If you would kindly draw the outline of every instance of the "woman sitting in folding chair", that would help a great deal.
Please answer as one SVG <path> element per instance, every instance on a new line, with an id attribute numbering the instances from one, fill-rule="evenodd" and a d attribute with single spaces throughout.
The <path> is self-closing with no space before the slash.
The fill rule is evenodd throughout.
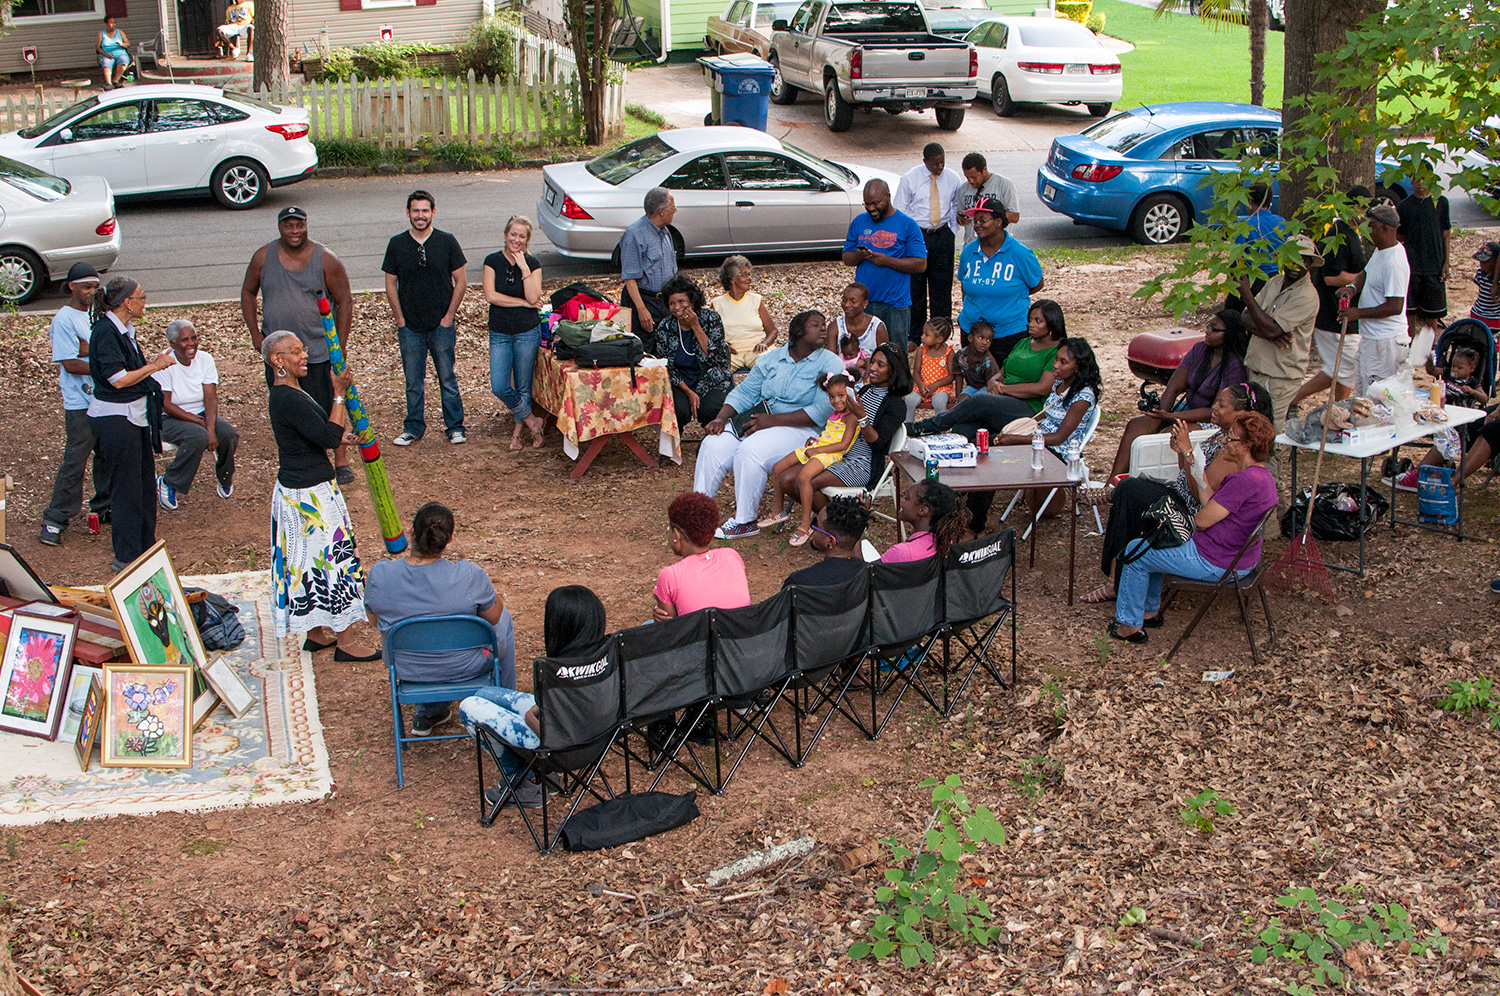
<path id="1" fill-rule="evenodd" d="M 1263 463 L 1271 453 L 1275 434 L 1271 421 L 1260 413 L 1238 413 L 1227 428 L 1220 459 L 1228 461 L 1231 469 L 1215 489 L 1199 483 L 1203 504 L 1193 520 L 1195 530 L 1190 540 L 1176 547 L 1156 549 L 1145 539 L 1135 539 L 1126 548 L 1114 618 L 1107 629 L 1110 637 L 1132 643 L 1145 643 L 1149 639 L 1143 627 L 1160 627 L 1165 621 L 1159 605 L 1165 574 L 1196 580 L 1215 581 L 1234 563 L 1251 532 L 1257 529 L 1267 512 L 1277 504 L 1276 480 Z M 1240 577 L 1249 573 L 1260 559 L 1261 543 L 1255 540 L 1235 568 Z M 1175 445 L 1190 452 L 1187 425 L 1179 422 L 1174 427 Z"/>
<path id="2" fill-rule="evenodd" d="M 382 634 L 402 620 L 416 617 L 467 614 L 480 616 L 495 627 L 501 654 L 501 683 L 512 690 L 516 683 L 514 622 L 485 570 L 473 562 L 443 556 L 456 530 L 452 511 L 438 502 L 429 502 L 417 510 L 412 523 L 412 544 L 404 559 L 380 561 L 371 567 L 366 580 L 365 606 L 374 613 Z M 459 682 L 485 675 L 494 667 L 487 650 L 473 649 L 450 654 L 404 652 L 395 662 L 401 681 Z M 423 738 L 452 717 L 451 702 L 417 703 L 411 733 Z"/>

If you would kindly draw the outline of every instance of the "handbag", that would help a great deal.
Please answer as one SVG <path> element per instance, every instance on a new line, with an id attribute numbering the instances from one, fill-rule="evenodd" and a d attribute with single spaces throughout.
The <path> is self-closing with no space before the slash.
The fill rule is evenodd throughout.
<path id="1" fill-rule="evenodd" d="M 731 418 L 730 422 L 736 436 L 742 439 L 745 437 L 745 431 L 750 421 L 757 414 L 771 414 L 769 403 L 762 401 L 743 412 L 739 412 Z"/>
<path id="2" fill-rule="evenodd" d="M 1121 554 L 1119 561 L 1121 565 L 1129 564 L 1141 558 L 1148 549 L 1166 550 L 1182 546 L 1192 539 L 1194 528 L 1193 522 L 1170 497 L 1162 496 L 1143 513 L 1143 521 L 1146 527 L 1141 536 L 1145 543 L 1133 553 L 1127 552 Z"/>

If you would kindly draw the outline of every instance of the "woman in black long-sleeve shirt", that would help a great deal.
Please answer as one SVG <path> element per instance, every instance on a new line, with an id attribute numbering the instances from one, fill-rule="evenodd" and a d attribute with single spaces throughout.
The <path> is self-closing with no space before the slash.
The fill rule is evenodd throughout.
<path id="1" fill-rule="evenodd" d="M 112 499 L 111 512 L 112 570 L 117 573 L 155 544 L 156 505 L 154 455 L 160 448 L 159 435 L 162 393 L 152 374 L 176 362 L 169 348 L 148 362 L 135 338 L 134 325 L 145 313 L 145 290 L 129 277 L 115 277 L 94 291 L 93 315 L 88 361 L 94 391 L 89 406 L 90 427 L 102 453 L 107 454 L 108 486 Z"/>
<path id="2" fill-rule="evenodd" d="M 275 590 L 274 617 L 278 638 L 305 634 L 303 648 L 312 652 L 337 644 L 335 661 L 367 661 L 381 656 L 355 644 L 347 630 L 365 619 L 364 576 L 357 554 L 351 521 L 327 451 L 346 441 L 347 421 L 343 394 L 354 380 L 348 368 L 332 377 L 335 393 L 330 414 L 299 386 L 308 369 L 306 351 L 296 334 L 279 330 L 264 338 L 261 351 L 275 378 L 269 392 L 269 417 L 278 449 L 279 470 L 272 498 L 272 567 Z"/>

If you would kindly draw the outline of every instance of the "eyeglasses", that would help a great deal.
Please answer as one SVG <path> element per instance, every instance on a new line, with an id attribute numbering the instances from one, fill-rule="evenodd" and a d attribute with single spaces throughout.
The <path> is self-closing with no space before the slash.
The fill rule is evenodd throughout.
<path id="1" fill-rule="evenodd" d="M 427 264 L 427 257 L 425 249 L 425 244 L 419 244 L 418 248 L 419 262 L 419 267 L 425 267 Z"/>
<path id="2" fill-rule="evenodd" d="M 1245 437 L 1239 437 L 1229 436 L 1225 438 L 1227 442 L 1238 443 L 1245 443 Z"/>
<path id="3" fill-rule="evenodd" d="M 825 536 L 837 545 L 839 537 L 813 523 L 810 527 L 812 531 Z"/>

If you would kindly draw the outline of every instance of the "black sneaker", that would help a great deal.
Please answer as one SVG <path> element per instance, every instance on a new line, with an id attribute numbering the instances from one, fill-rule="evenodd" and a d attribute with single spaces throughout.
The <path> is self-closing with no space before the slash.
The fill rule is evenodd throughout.
<path id="1" fill-rule="evenodd" d="M 58 526 L 48 522 L 44 522 L 41 528 L 39 540 L 42 544 L 50 546 L 60 546 L 63 532 L 63 527 Z"/>
<path id="2" fill-rule="evenodd" d="M 537 783 L 528 779 L 518 791 L 509 794 L 501 809 L 536 809 L 543 805 L 543 794 L 541 786 Z M 507 791 L 503 787 L 485 790 L 485 797 L 488 804 L 493 807 Z"/>
<path id="3" fill-rule="evenodd" d="M 355 476 L 351 467 L 346 465 L 336 467 L 336 482 L 341 486 L 346 486 L 354 483 Z"/>

